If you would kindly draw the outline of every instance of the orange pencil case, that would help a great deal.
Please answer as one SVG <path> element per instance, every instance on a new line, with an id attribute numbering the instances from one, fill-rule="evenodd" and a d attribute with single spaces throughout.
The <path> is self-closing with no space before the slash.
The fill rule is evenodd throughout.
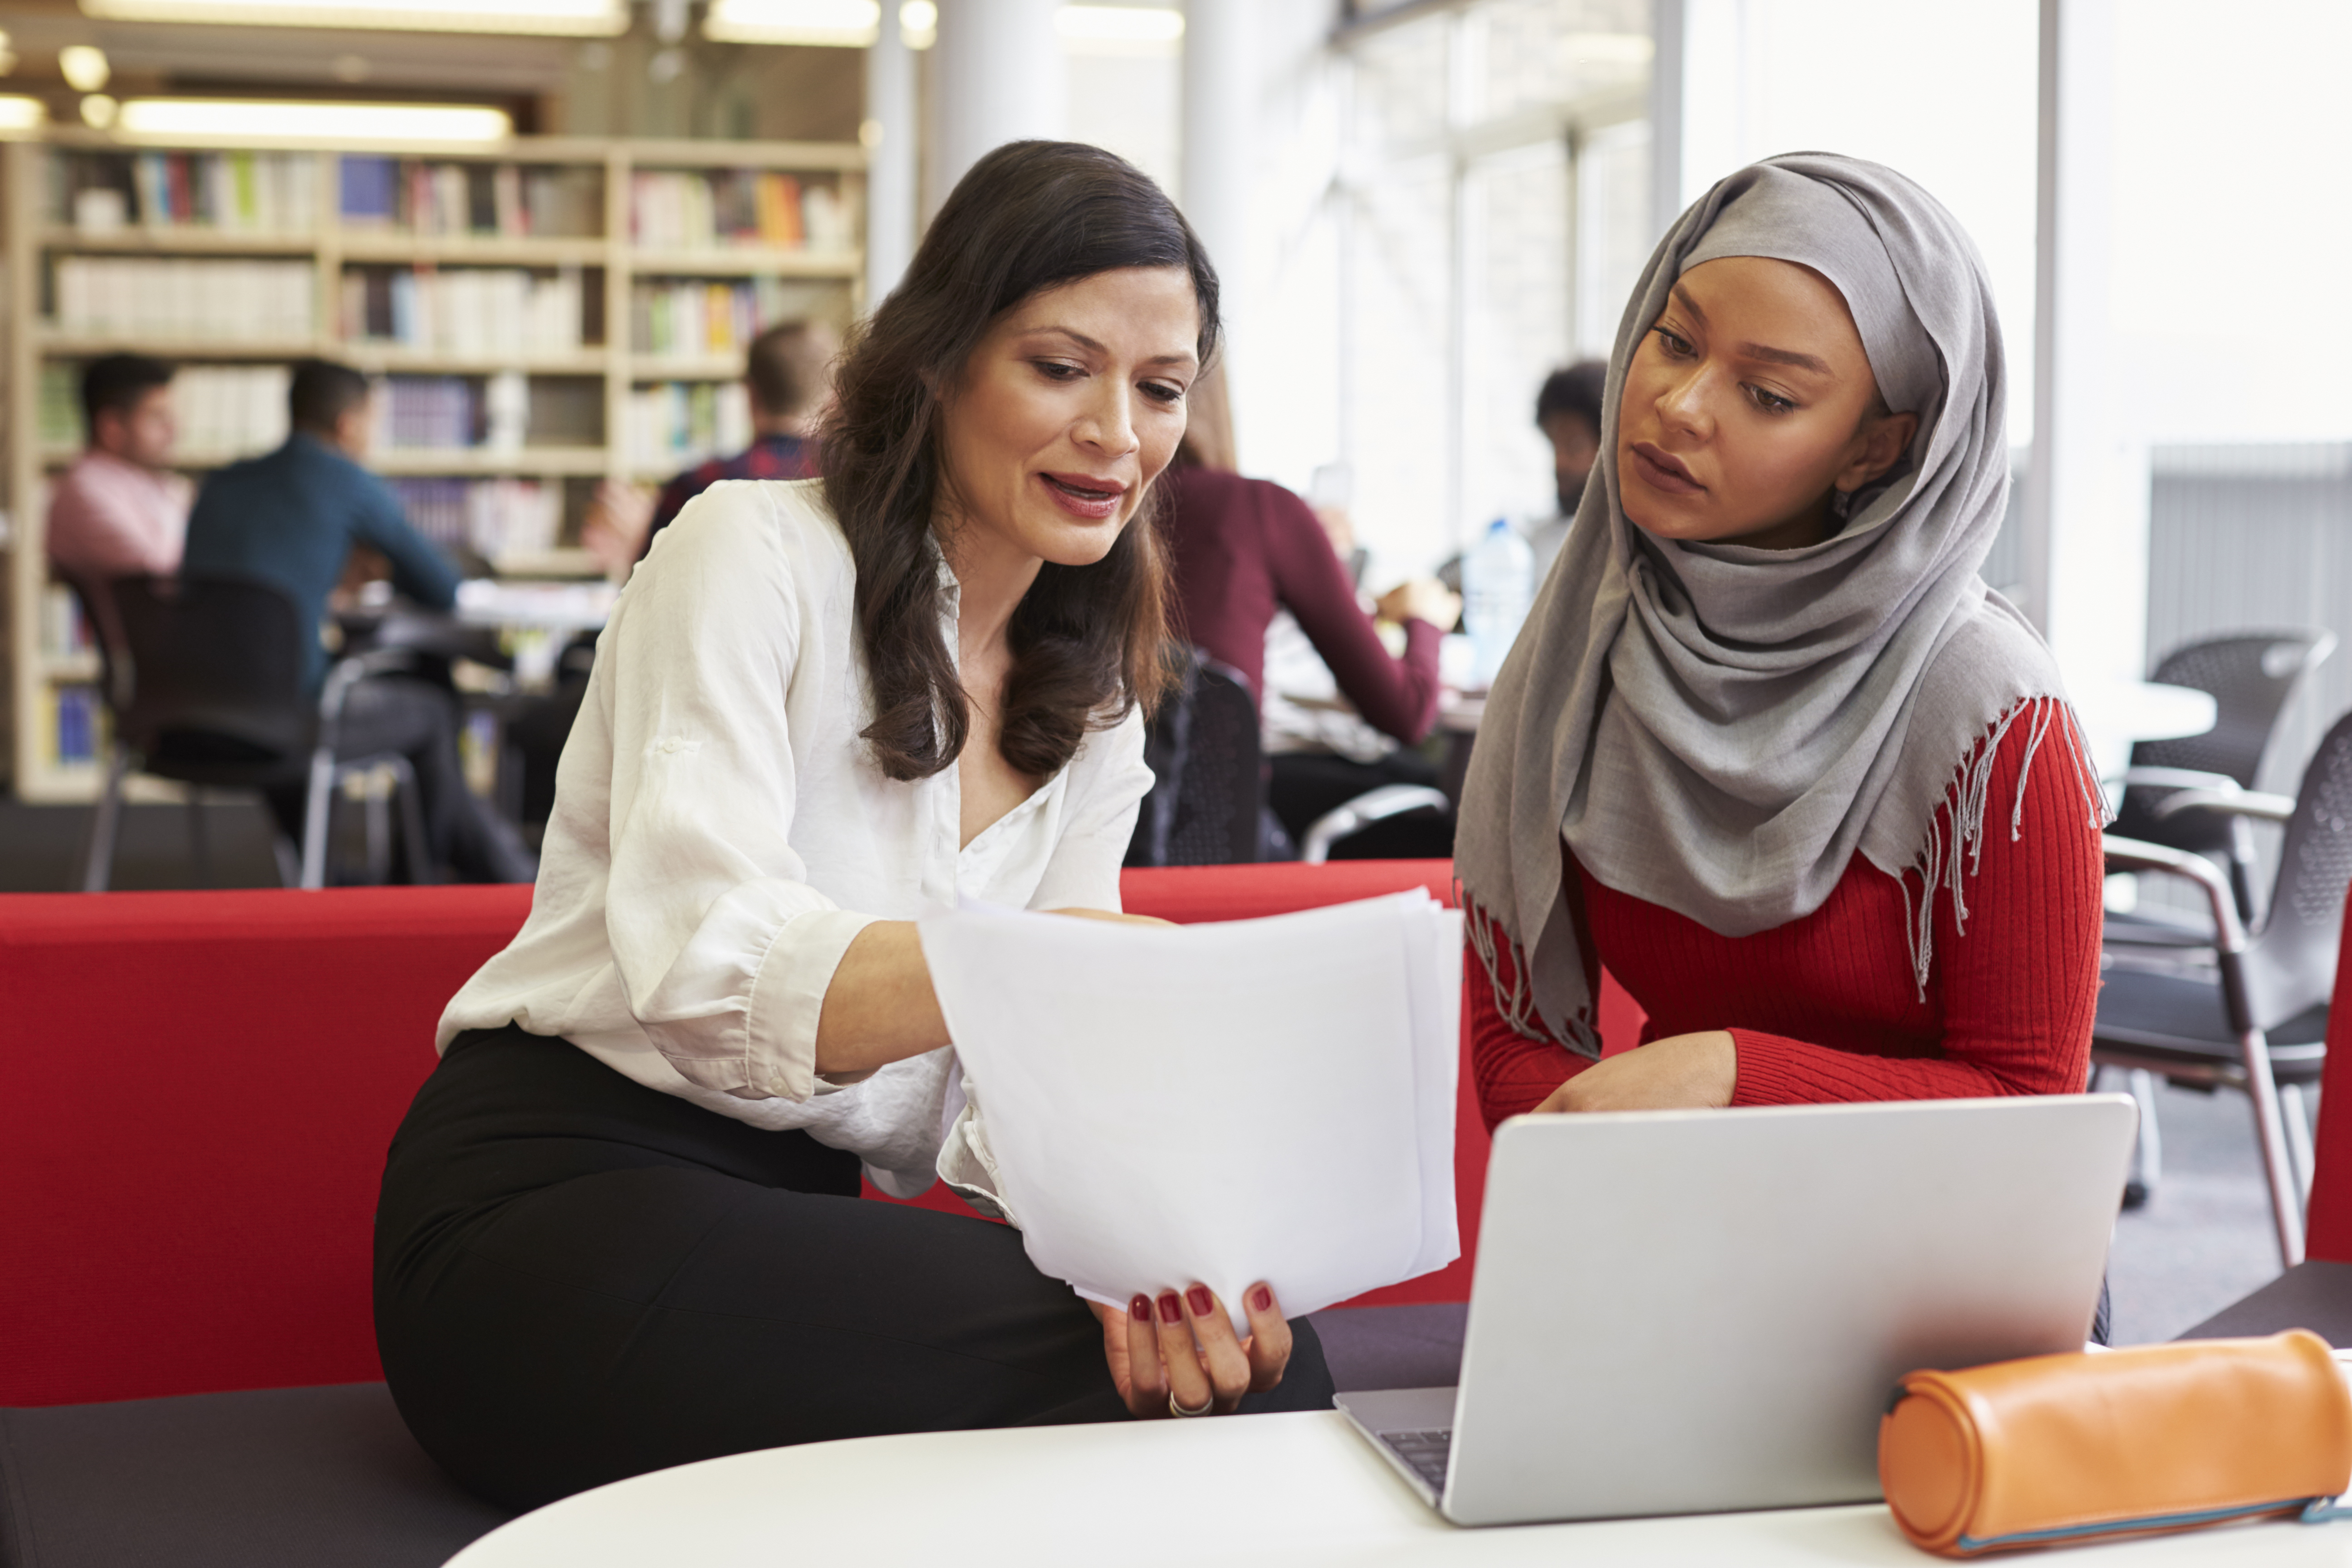
<path id="1" fill-rule="evenodd" d="M 2277 1513 L 2331 1518 L 2334 1500 L 2352 1485 L 2352 1402 L 2327 1343 L 2298 1329 L 2269 1338 L 2196 1342 L 2032 1358 L 1956 1372 L 1922 1371 L 1906 1376 L 1881 1424 L 1878 1465 L 1883 1489 L 1898 1525 L 1916 1546 L 1948 1556 L 2168 1531 Z"/>

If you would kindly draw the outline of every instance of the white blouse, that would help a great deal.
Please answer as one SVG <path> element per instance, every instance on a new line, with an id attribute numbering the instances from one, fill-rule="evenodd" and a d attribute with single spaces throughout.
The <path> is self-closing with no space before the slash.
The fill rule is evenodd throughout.
<path id="1" fill-rule="evenodd" d="M 562 755 L 530 915 L 515 940 L 450 1001 L 437 1029 L 442 1050 L 459 1031 L 508 1025 L 569 1040 L 636 1081 L 764 1129 L 803 1128 L 822 1142 L 857 1153 L 884 1189 L 907 1197 L 930 1184 L 935 1166 L 962 1185 L 994 1186 L 971 1162 L 987 1163 L 976 1108 L 967 1108 L 949 1047 L 886 1066 L 861 1082 L 836 1088 L 814 1076 L 814 1040 L 824 995 L 846 947 L 869 921 L 907 919 L 962 895 L 1012 907 L 1119 909 L 1118 872 L 1142 796 L 1150 785 L 1140 712 L 1086 738 L 1068 764 L 1018 806 L 960 848 L 960 784 L 954 765 L 914 783 L 887 780 L 860 736 L 873 714 L 854 609 L 852 557 L 816 481 L 724 481 L 688 504 L 635 572 L 600 638 L 589 689 Z M 942 637 L 953 657 L 960 592 L 943 560 Z"/>

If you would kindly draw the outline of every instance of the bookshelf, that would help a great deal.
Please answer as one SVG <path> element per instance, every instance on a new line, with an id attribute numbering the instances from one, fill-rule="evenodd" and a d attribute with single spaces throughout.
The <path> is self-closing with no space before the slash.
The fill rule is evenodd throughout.
<path id="1" fill-rule="evenodd" d="M 664 479 L 741 434 L 741 345 L 773 321 L 814 315 L 845 327 L 861 310 L 864 151 L 859 145 L 520 137 L 489 146 L 170 141 L 65 129 L 0 145 L 0 191 L 5 191 L 6 504 L 11 520 L 6 624 L 11 777 L 19 798 L 46 803 L 94 798 L 102 742 L 87 632 L 48 578 L 43 536 L 49 484 L 82 447 L 76 389 L 80 363 L 106 352 L 143 352 L 179 363 L 180 466 L 194 477 L 282 440 L 285 366 L 309 354 L 334 357 L 382 380 L 371 468 L 394 483 L 430 537 L 475 547 L 508 575 L 585 574 L 575 530 L 597 480 Z"/>

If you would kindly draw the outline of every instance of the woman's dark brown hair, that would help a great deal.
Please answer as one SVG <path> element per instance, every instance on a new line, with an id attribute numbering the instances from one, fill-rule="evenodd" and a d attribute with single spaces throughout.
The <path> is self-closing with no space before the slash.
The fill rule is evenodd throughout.
<path id="1" fill-rule="evenodd" d="M 941 482 L 940 390 L 957 386 L 968 358 L 999 317 L 1040 290 L 1118 268 L 1183 267 L 1191 275 L 1200 310 L 1199 361 L 1209 364 L 1218 338 L 1218 279 L 1202 245 L 1169 198 L 1131 163 L 1091 145 L 1033 141 L 1005 144 L 983 157 L 958 184 L 930 226 L 904 279 L 853 339 L 836 377 L 836 404 L 822 435 L 825 495 L 852 551 L 860 631 L 876 711 L 864 733 L 887 776 L 904 781 L 932 775 L 957 759 L 970 733 L 968 704 L 940 629 L 941 589 L 930 530 Z M 999 750 L 1024 774 L 1050 775 L 1066 764 L 1087 730 L 1117 724 L 1139 703 L 1150 711 L 1165 686 L 1166 565 L 1149 495 L 1104 559 L 1085 566 L 1043 565 L 1007 627 L 1013 659 L 1003 694 Z"/>

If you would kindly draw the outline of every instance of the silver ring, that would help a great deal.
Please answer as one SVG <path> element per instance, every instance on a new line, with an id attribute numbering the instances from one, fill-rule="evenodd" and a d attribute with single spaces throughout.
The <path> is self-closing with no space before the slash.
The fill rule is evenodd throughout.
<path id="1" fill-rule="evenodd" d="M 1180 1418 L 1192 1418 L 1208 1415 L 1213 1407 L 1214 1394 L 1200 1406 L 1196 1408 L 1185 1408 L 1179 1404 L 1172 1386 L 1169 1397 L 1169 1409 L 1171 1415 Z"/>

